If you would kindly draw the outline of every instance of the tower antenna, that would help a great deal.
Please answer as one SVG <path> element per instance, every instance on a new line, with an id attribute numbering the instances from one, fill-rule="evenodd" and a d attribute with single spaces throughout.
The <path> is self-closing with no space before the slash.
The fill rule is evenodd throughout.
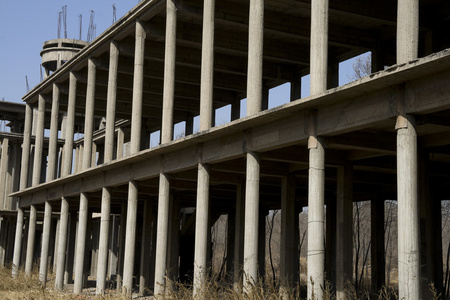
<path id="1" fill-rule="evenodd" d="M 25 76 L 26 78 L 26 91 L 27 93 L 31 90 L 30 89 L 27 76 Z"/>
<path id="2" fill-rule="evenodd" d="M 82 14 L 80 14 L 79 17 L 79 40 L 81 40 L 82 36 Z"/>
<path id="3" fill-rule="evenodd" d="M 91 9 L 89 24 L 87 38 L 87 42 L 91 42 L 94 38 L 95 32 L 95 26 L 94 22 L 95 12 L 92 10 Z"/>
<path id="4" fill-rule="evenodd" d="M 61 35 L 61 22 L 62 12 L 58 12 L 58 21 L 57 34 L 57 38 L 60 39 Z"/>
<path id="5" fill-rule="evenodd" d="M 116 14 L 116 8 L 115 4 L 112 5 L 113 9 L 113 17 L 112 24 L 113 24 L 117 21 Z"/>
<path id="6" fill-rule="evenodd" d="M 62 7 L 63 20 L 64 28 L 64 38 L 67 38 L 67 24 L 66 20 L 67 16 L 67 5 L 66 5 Z"/>

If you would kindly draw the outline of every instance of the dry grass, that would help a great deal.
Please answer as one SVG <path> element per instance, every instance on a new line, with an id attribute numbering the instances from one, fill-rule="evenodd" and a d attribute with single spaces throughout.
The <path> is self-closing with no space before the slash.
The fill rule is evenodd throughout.
<path id="1" fill-rule="evenodd" d="M 17 278 L 11 278 L 11 268 L 0 266 L 0 299 L 9 299 L 13 300 L 20 299 L 29 300 L 46 299 L 50 300 L 55 299 L 102 299 L 106 300 L 111 299 L 128 299 L 127 297 L 115 291 L 108 291 L 104 296 L 98 296 L 94 295 L 95 291 L 91 290 L 87 290 L 81 295 L 73 295 L 70 290 L 60 291 L 53 290 L 54 282 L 54 278 L 50 277 L 46 288 L 39 282 L 37 271 L 30 276 L 26 276 L 22 270 Z M 262 300 L 291 299 L 304 299 L 305 295 L 305 290 L 300 297 L 301 288 L 298 286 L 294 289 L 283 290 L 283 294 L 280 291 L 278 282 L 275 286 L 270 282 L 264 282 L 260 281 L 251 285 L 251 289 L 243 293 L 242 286 L 235 289 L 226 281 L 209 280 L 201 292 L 205 299 L 214 300 Z M 352 300 L 368 300 L 372 299 L 387 300 L 398 299 L 396 291 L 392 288 L 383 288 L 377 293 L 362 292 L 357 293 L 351 284 L 347 284 L 347 299 Z M 167 286 L 171 287 L 172 291 L 167 293 L 164 299 L 171 300 L 194 300 L 191 285 L 182 284 L 169 282 Z M 323 300 L 334 300 L 336 298 L 332 291 L 331 285 L 327 284 L 323 287 L 324 295 Z M 441 295 L 437 292 L 433 284 L 429 286 L 433 300 L 437 300 L 441 299 Z"/>
<path id="2" fill-rule="evenodd" d="M 66 290 L 60 291 L 53 290 L 54 284 L 54 279 L 51 275 L 46 288 L 41 284 L 38 278 L 38 269 L 35 265 L 34 271 L 30 276 L 26 276 L 23 271 L 20 272 L 17 278 L 11 278 L 11 268 L 0 266 L 0 299 L 5 300 L 15 300 L 19 299 L 28 300 L 38 300 L 43 299 L 47 300 L 58 299 L 66 300 L 73 299 L 106 299 L 104 300 L 113 299 L 129 299 L 114 291 L 108 291 L 108 293 L 103 296 L 97 296 L 90 294 L 87 292 L 80 295 L 75 295 Z"/>

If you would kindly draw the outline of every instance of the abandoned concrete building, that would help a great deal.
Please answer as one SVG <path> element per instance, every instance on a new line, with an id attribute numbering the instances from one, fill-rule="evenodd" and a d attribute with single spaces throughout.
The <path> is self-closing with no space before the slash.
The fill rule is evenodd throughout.
<path id="1" fill-rule="evenodd" d="M 40 278 L 45 283 L 50 265 L 56 269 L 55 286 L 59 289 L 72 282 L 74 294 L 83 292 L 88 272 L 95 277 L 97 294 L 112 286 L 129 293 L 149 289 L 157 295 L 164 293 L 168 281 L 192 275 L 194 295 L 199 293 L 208 275 L 210 228 L 220 215 L 228 215 L 227 273 L 233 282 L 247 288 L 264 273 L 264 218 L 270 210 L 281 209 L 281 258 L 280 275 L 283 289 L 297 284 L 298 216 L 304 206 L 308 208 L 307 298 L 323 299 L 321 286 L 326 279 L 333 282 L 338 299 L 343 298 L 345 281 L 352 277 L 352 202 L 370 200 L 372 205 L 371 280 L 375 290 L 384 284 L 384 200 L 398 200 L 398 277 L 399 299 L 424 299 L 429 281 L 441 289 L 443 273 L 440 201 L 449 200 L 450 121 L 450 3 L 445 0 L 393 0 L 371 1 L 331 0 L 144 0 L 107 30 L 68 59 L 49 55 L 46 78 L 23 97 L 25 105 L 17 134 L 2 135 L 2 149 L 15 149 L 1 153 L 1 178 L 11 178 L 0 193 L 2 216 L 0 252 L 3 264 L 11 259 L 13 276 L 23 267 L 28 274 L 38 261 Z M 338 86 L 339 63 L 366 52 L 371 52 L 372 75 Z M 268 109 L 269 90 L 286 83 L 291 87 L 285 104 Z M 215 110 L 230 106 L 230 121 L 220 126 L 215 120 Z M 174 125 L 183 126 L 184 135 L 174 135 Z M 150 145 L 150 136 L 161 136 L 158 145 Z M 46 45 L 58 52 L 65 42 Z M 310 89 L 310 96 L 301 97 L 302 90 Z M 310 86 L 301 83 L 309 75 Z M 95 243 L 95 260 L 90 253 Z"/>

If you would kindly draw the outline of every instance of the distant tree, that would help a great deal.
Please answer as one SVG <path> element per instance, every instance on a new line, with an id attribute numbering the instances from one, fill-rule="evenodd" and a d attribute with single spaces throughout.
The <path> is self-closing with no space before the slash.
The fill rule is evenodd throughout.
<path id="1" fill-rule="evenodd" d="M 348 76 L 350 80 L 355 80 L 360 79 L 371 74 L 371 66 L 372 64 L 370 52 L 359 56 L 355 59 L 352 65 L 353 74 L 352 72 L 352 74 Z"/>

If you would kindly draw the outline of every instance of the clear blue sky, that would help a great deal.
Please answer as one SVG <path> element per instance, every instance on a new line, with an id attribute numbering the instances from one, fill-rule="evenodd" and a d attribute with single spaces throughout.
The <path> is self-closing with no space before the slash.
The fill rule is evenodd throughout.
<path id="1" fill-rule="evenodd" d="M 40 68 L 41 60 L 40 53 L 44 41 L 57 38 L 58 11 L 61 11 L 63 5 L 67 5 L 67 38 L 79 38 L 79 15 L 82 14 L 82 39 L 86 40 L 91 9 L 95 11 L 96 34 L 98 35 L 112 25 L 113 13 L 112 5 L 115 4 L 117 20 L 137 4 L 138 0 L 68 0 L 64 1 L 56 0 L 0 0 L 0 100 L 19 102 L 26 93 L 26 84 L 25 77 L 27 75 L 30 89 L 40 82 Z M 63 29 L 60 37 L 63 37 Z"/>

